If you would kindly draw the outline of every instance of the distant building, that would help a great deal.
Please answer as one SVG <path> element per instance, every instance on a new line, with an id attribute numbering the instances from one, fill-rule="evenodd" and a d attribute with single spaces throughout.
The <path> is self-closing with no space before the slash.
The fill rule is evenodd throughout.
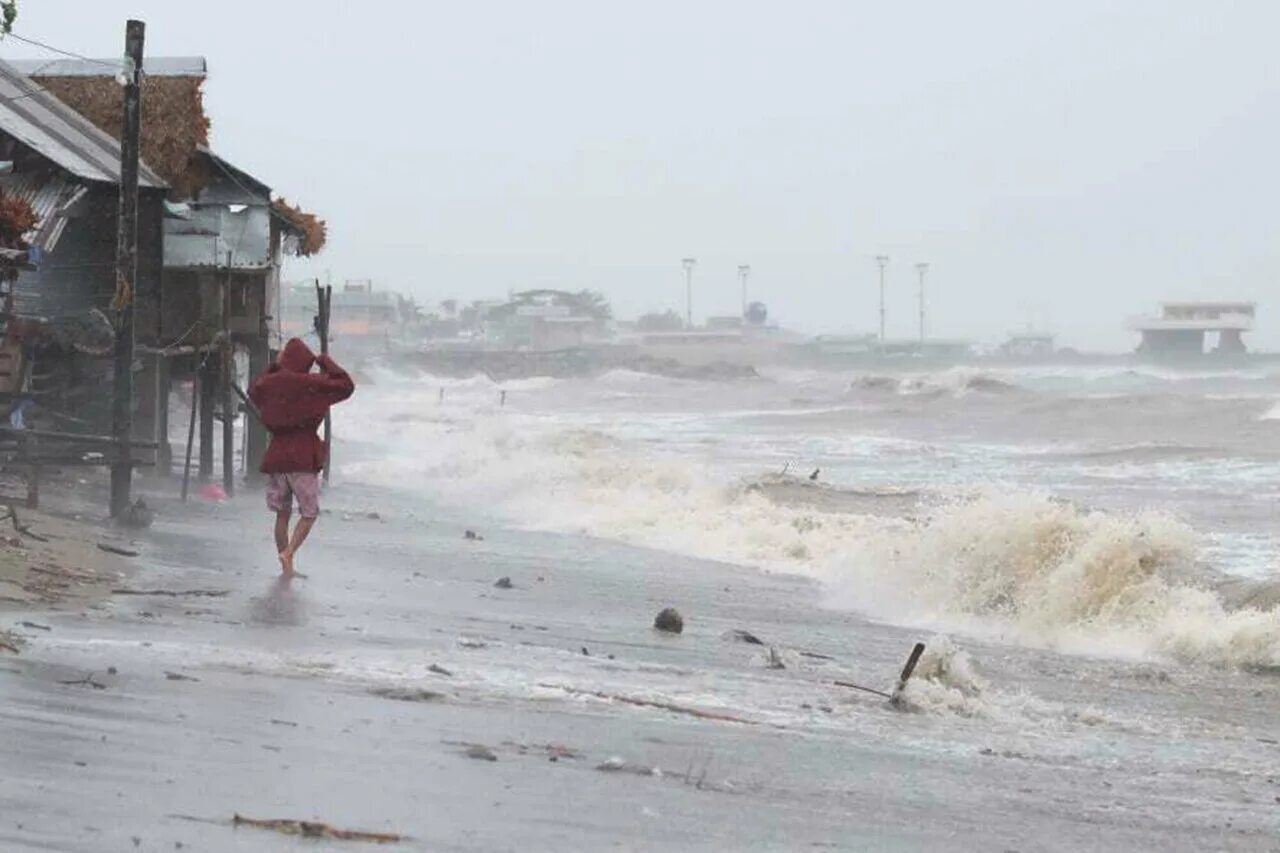
<path id="1" fill-rule="evenodd" d="M 1052 356 L 1055 351 L 1055 335 L 1047 333 L 1037 332 L 1027 331 L 1010 333 L 1005 342 L 1000 346 L 1000 353 L 1006 356 L 1018 358 Z"/>
<path id="2" fill-rule="evenodd" d="M 384 351 L 396 340 L 402 337 L 412 317 L 408 302 L 394 291 L 375 289 L 371 281 L 349 281 L 332 292 L 330 327 L 330 340 L 338 356 L 349 356 Z M 280 336 L 285 339 L 292 337 L 312 338 L 314 343 L 314 323 L 317 310 L 317 297 L 314 283 L 292 285 L 283 291 L 279 316 Z"/>
<path id="3" fill-rule="evenodd" d="M 1174 302 L 1162 304 L 1160 315 L 1134 318 L 1129 323 L 1130 328 L 1141 333 L 1142 338 L 1137 350 L 1139 354 L 1160 358 L 1204 355 L 1210 335 L 1214 336 L 1212 353 L 1226 355 L 1242 354 L 1247 351 L 1242 338 L 1243 333 L 1253 329 L 1256 310 L 1255 303 L 1235 302 Z"/>

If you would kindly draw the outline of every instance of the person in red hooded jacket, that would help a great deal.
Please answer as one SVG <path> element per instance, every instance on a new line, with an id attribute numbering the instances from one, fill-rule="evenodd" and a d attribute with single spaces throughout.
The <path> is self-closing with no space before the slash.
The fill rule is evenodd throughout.
<path id="1" fill-rule="evenodd" d="M 294 557 L 310 532 L 319 514 L 319 473 L 327 463 L 328 447 L 316 432 L 331 406 L 349 398 L 354 391 L 354 383 L 346 371 L 326 355 L 316 356 L 301 339 L 293 338 L 288 341 L 273 365 L 254 381 L 248 392 L 272 438 L 259 469 L 268 476 L 267 505 L 276 515 L 274 533 L 283 575 L 288 578 L 294 576 Z M 291 536 L 289 528 L 294 500 L 300 516 Z"/>

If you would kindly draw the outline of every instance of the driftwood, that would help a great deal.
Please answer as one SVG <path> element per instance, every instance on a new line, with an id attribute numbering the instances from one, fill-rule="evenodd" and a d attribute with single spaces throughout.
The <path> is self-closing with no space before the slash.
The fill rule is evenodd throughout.
<path id="1" fill-rule="evenodd" d="M 707 711 L 666 702 L 641 699 L 618 694 L 567 687 L 561 685 L 543 684 L 542 687 L 561 690 L 572 695 L 588 696 L 635 706 L 652 708 L 714 721 L 731 722 L 746 725 L 756 725 L 755 721 L 728 714 Z"/>
<path id="2" fill-rule="evenodd" d="M 837 680 L 832 682 L 836 686 L 858 690 L 879 696 L 888 699 L 893 700 L 892 694 L 882 691 L 845 681 Z"/>
<path id="3" fill-rule="evenodd" d="M 98 543 L 97 547 L 104 552 L 125 557 L 136 557 L 140 555 L 140 552 L 104 543 Z"/>
<path id="4" fill-rule="evenodd" d="M 273 831 L 287 835 L 311 838 L 324 838 L 347 841 L 357 841 L 383 844 L 405 842 L 409 837 L 395 833 L 370 832 L 337 828 L 323 822 L 286 819 L 260 819 L 243 816 L 237 813 L 233 817 L 232 826 L 249 826 Z"/>
<path id="5" fill-rule="evenodd" d="M 182 597 L 204 597 L 219 598 L 229 595 L 229 590 L 212 590 L 204 589 L 182 590 L 114 588 L 110 591 L 114 595 L 147 596 Z"/>

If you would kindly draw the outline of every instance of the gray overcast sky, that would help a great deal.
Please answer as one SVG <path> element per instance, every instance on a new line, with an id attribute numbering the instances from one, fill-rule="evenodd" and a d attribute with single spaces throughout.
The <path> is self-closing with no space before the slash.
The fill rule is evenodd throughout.
<path id="1" fill-rule="evenodd" d="M 1276 243 L 1280 3 L 1081 0 L 1066 2 L 664 2 L 422 2 L 21 0 L 17 32 L 89 55 L 119 56 L 126 16 L 145 19 L 149 54 L 204 54 L 210 65 L 207 100 L 217 150 L 330 222 L 330 246 L 316 263 L 292 263 L 286 275 L 362 278 L 430 300 L 494 296 L 529 286 L 595 287 L 610 295 L 620 315 L 683 305 L 682 255 L 696 255 L 695 314 L 737 313 L 736 264 L 751 263 L 753 292 L 782 323 L 811 332 L 875 328 L 875 254 L 890 254 L 890 335 L 914 333 L 914 261 L 929 260 L 930 334 L 995 339 L 1030 320 L 1058 331 L 1064 344 L 1120 349 L 1133 344 L 1123 319 L 1166 298 L 1245 298 L 1262 302 L 1257 344 L 1280 348 L 1280 247 Z M 9 40 L 0 56 L 42 56 L 43 52 Z"/>

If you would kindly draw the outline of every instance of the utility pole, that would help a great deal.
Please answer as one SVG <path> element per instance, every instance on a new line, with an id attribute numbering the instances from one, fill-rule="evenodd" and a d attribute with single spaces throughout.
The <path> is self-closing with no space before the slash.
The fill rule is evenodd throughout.
<path id="1" fill-rule="evenodd" d="M 693 270 L 697 262 L 695 257 L 685 257 L 682 261 L 686 277 L 686 328 L 691 330 L 693 326 L 692 315 L 692 278 Z"/>
<path id="2" fill-rule="evenodd" d="M 115 326 L 112 421 L 117 454 L 111 470 L 110 513 L 114 517 L 123 512 L 131 503 L 131 480 L 133 467 L 130 444 L 133 422 L 133 369 L 135 342 L 134 311 L 137 271 L 138 185 L 141 118 L 141 75 L 143 62 L 145 23 L 130 19 L 126 26 L 123 111 L 119 192 L 115 295 L 113 299 Z"/>
<path id="3" fill-rule="evenodd" d="M 742 308 L 741 315 L 744 321 L 747 315 L 748 299 L 748 279 L 751 269 L 749 265 L 738 265 L 738 272 L 741 284 L 741 296 Z"/>
<path id="4" fill-rule="evenodd" d="M 879 267 L 879 341 L 882 349 L 885 343 L 886 325 L 885 282 L 885 271 L 890 259 L 888 255 L 878 255 L 875 259 Z"/>
<path id="5" fill-rule="evenodd" d="M 918 297 L 919 303 L 919 345 L 921 353 L 923 353 L 925 341 L 925 277 L 930 265 L 926 262 L 921 262 L 916 264 L 916 269 L 918 273 L 919 283 Z"/>

